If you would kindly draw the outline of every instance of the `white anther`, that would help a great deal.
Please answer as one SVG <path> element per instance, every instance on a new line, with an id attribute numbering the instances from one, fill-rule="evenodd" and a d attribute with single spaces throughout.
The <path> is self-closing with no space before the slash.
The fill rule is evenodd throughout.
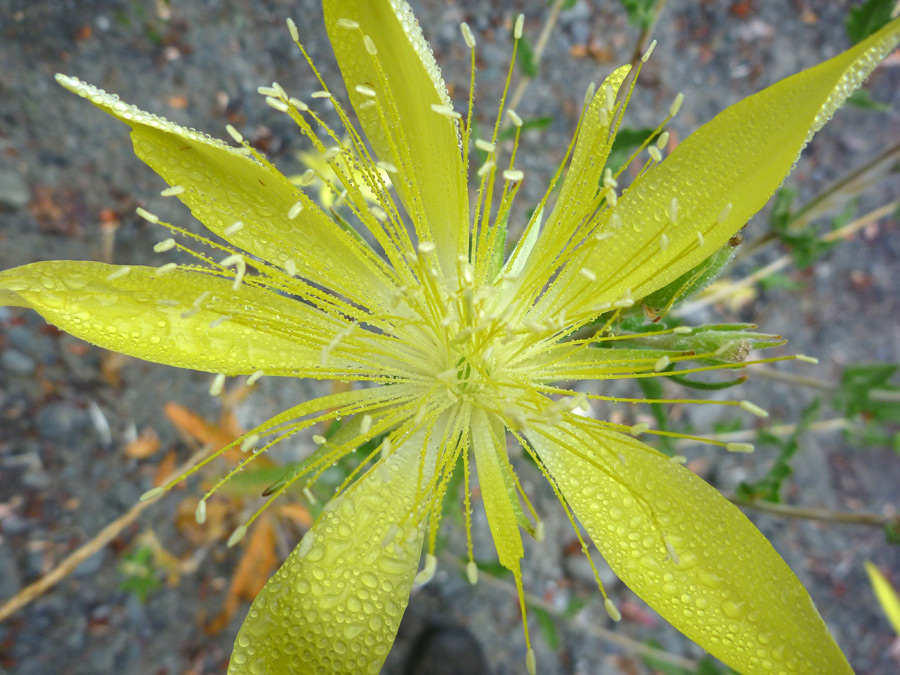
<path id="1" fill-rule="evenodd" d="M 818 364 L 819 360 L 816 358 L 801 354 L 795 356 L 796 360 L 797 360 L 813 364 Z"/>
<path id="2" fill-rule="evenodd" d="M 307 104 L 301 100 L 295 97 L 290 97 L 288 101 L 291 105 L 297 109 L 298 111 L 303 112 L 307 111 L 309 108 Z"/>
<path id="3" fill-rule="evenodd" d="M 432 579 L 436 570 L 437 563 L 437 559 L 432 553 L 427 553 L 425 559 L 425 565 L 423 569 L 419 571 L 415 578 L 415 584 L 420 585 L 424 585 Z"/>
<path id="4" fill-rule="evenodd" d="M 617 309 L 626 309 L 631 307 L 635 304 L 633 299 L 625 298 L 620 300 L 613 302 L 611 306 Z"/>
<path id="5" fill-rule="evenodd" d="M 223 315 L 218 317 L 209 323 L 209 327 L 212 329 L 218 328 L 220 326 L 231 318 L 229 315 Z"/>
<path id="6" fill-rule="evenodd" d="M 762 418 L 766 418 L 769 417 L 769 413 L 764 409 L 748 400 L 742 400 L 739 404 L 742 409 L 755 415 Z"/>
<path id="7" fill-rule="evenodd" d="M 373 419 L 371 415 L 366 414 L 362 416 L 360 427 L 361 434 L 366 434 L 371 430 Z"/>
<path id="8" fill-rule="evenodd" d="M 503 179 L 510 182 L 521 182 L 524 178 L 524 172 L 520 170 L 509 169 L 502 172 Z"/>
<path id="9" fill-rule="evenodd" d="M 243 221 L 237 221 L 227 227 L 223 231 L 223 235 L 230 236 L 236 234 L 241 231 L 244 227 Z"/>
<path id="10" fill-rule="evenodd" d="M 641 422 L 633 425 L 629 429 L 629 433 L 633 436 L 638 436 L 650 429 L 648 422 Z"/>
<path id="11" fill-rule="evenodd" d="M 167 263 L 155 269 L 155 274 L 159 276 L 169 273 L 177 268 L 177 264 L 173 262 L 171 263 Z"/>
<path id="12" fill-rule="evenodd" d="M 369 35 L 365 35 L 363 39 L 365 48 L 368 53 L 373 56 L 377 55 L 377 48 L 374 42 Z"/>
<path id="13" fill-rule="evenodd" d="M 433 242 L 429 241 L 420 241 L 417 247 L 419 253 L 425 255 L 432 253 L 436 250 L 436 246 Z"/>
<path id="14" fill-rule="evenodd" d="M 478 567 L 474 561 L 468 561 L 466 568 L 466 575 L 469 583 L 473 585 L 477 584 L 478 580 Z"/>
<path id="15" fill-rule="evenodd" d="M 702 232 L 698 230 L 696 233 L 697 237 L 698 246 L 702 248 L 705 244 L 705 238 Z"/>
<path id="16" fill-rule="evenodd" d="M 512 124 L 516 127 L 522 127 L 523 121 L 521 117 L 512 109 L 508 109 L 506 112 L 507 115 Z"/>
<path id="17" fill-rule="evenodd" d="M 590 282 L 596 281 L 596 274 L 590 270 L 586 268 L 579 269 L 579 274 L 585 278 Z"/>
<path id="18" fill-rule="evenodd" d="M 194 307 L 199 307 L 210 297 L 211 293 L 210 291 L 204 291 L 195 299 L 193 303 L 192 303 Z"/>
<path id="19" fill-rule="evenodd" d="M 670 359 L 667 355 L 663 355 L 655 362 L 654 367 L 654 372 L 661 372 L 665 370 L 671 363 Z"/>
<path id="20" fill-rule="evenodd" d="M 276 98 L 270 97 L 266 97 L 265 100 L 266 104 L 277 111 L 285 113 L 289 111 L 289 107 L 287 103 Z"/>
<path id="21" fill-rule="evenodd" d="M 284 269 L 287 274 L 292 277 L 297 275 L 297 267 L 295 261 L 291 258 L 287 258 L 284 262 Z"/>
<path id="22" fill-rule="evenodd" d="M 524 14 L 520 13 L 517 17 L 514 26 L 514 39 L 518 40 L 522 38 L 524 29 Z"/>
<path id="23" fill-rule="evenodd" d="M 432 104 L 431 109 L 435 112 L 443 116 L 453 119 L 461 119 L 461 114 L 453 110 L 452 106 L 441 104 Z"/>
<path id="24" fill-rule="evenodd" d="M 244 453 L 248 452 L 252 450 L 258 445 L 260 438 L 258 434 L 251 434 L 243 439 L 240 447 L 240 451 Z"/>
<path id="25" fill-rule="evenodd" d="M 375 90 L 371 87 L 364 85 L 360 84 L 355 86 L 355 91 L 360 94 L 367 97 L 373 98 L 377 95 Z"/>
<path id="26" fill-rule="evenodd" d="M 476 45 L 476 41 L 473 33 L 470 27 L 465 21 L 460 24 L 460 30 L 464 40 L 468 48 L 474 49 Z"/>
<path id="27" fill-rule="evenodd" d="M 130 266 L 121 266 L 107 276 L 107 280 L 114 280 L 124 276 L 129 273 L 131 269 Z"/>
<path id="28" fill-rule="evenodd" d="M 604 171 L 603 178 L 603 183 L 604 187 L 609 188 L 614 188 L 618 187 L 618 183 L 613 176 L 611 169 L 607 167 Z"/>
<path id="29" fill-rule="evenodd" d="M 726 444 L 726 450 L 729 452 L 748 453 L 752 453 L 755 449 L 753 444 L 747 443 L 731 442 Z"/>
<path id="30" fill-rule="evenodd" d="M 155 487 L 145 492 L 140 496 L 139 501 L 143 502 L 148 501 L 157 497 L 165 492 L 166 488 L 162 486 L 158 486 L 160 487 Z"/>
<path id="31" fill-rule="evenodd" d="M 160 195 L 163 197 L 177 196 L 185 192 L 185 188 L 179 185 L 175 185 L 165 189 L 161 191 Z"/>
<path id="32" fill-rule="evenodd" d="M 493 153 L 496 149 L 496 145 L 488 141 L 481 139 L 475 139 L 475 147 L 480 150 L 487 153 Z"/>
<path id="33" fill-rule="evenodd" d="M 244 138 L 240 132 L 233 126 L 230 124 L 226 124 L 226 131 L 233 140 L 237 143 L 242 145 L 244 142 Z"/>
<path id="34" fill-rule="evenodd" d="M 357 21 L 347 18 L 339 18 L 336 23 L 340 27 L 351 30 L 359 29 L 359 24 Z"/>
<path id="35" fill-rule="evenodd" d="M 605 107 L 610 110 L 614 109 L 616 95 L 612 87 L 605 85 L 604 88 Z"/>
<path id="36" fill-rule="evenodd" d="M 545 537 L 545 527 L 543 521 L 538 520 L 535 525 L 534 539 L 539 542 L 543 541 Z"/>
<path id="37" fill-rule="evenodd" d="M 228 539 L 226 544 L 228 548 L 234 547 L 238 543 L 243 539 L 246 534 L 247 530 L 246 525 L 241 525 L 234 530 Z"/>
<path id="38" fill-rule="evenodd" d="M 609 219 L 609 225 L 611 229 L 617 230 L 621 228 L 623 224 L 621 217 L 618 213 L 612 213 Z"/>
<path id="39" fill-rule="evenodd" d="M 678 216 L 678 199 L 673 197 L 670 202 L 668 206 L 667 213 L 669 221 L 674 224 L 677 220 Z"/>
<path id="40" fill-rule="evenodd" d="M 164 240 L 157 243 L 153 247 L 154 252 L 165 252 L 170 250 L 174 248 L 176 244 L 175 240 L 172 238 L 168 238 Z"/>
<path id="41" fill-rule="evenodd" d="M 604 602 L 604 606 L 607 613 L 611 619 L 615 622 L 621 621 L 622 617 L 621 613 L 618 609 L 614 603 L 610 598 L 606 598 Z"/>
<path id="42" fill-rule="evenodd" d="M 596 89 L 596 85 L 592 80 L 589 84 L 586 90 L 583 102 L 583 105 L 586 106 L 593 100 L 595 93 Z"/>
<path id="43" fill-rule="evenodd" d="M 316 179 L 316 172 L 312 169 L 307 169 L 297 180 L 298 184 L 303 187 L 308 186 Z"/>
<path id="44" fill-rule="evenodd" d="M 288 220 L 295 220 L 302 210 L 303 210 L 304 206 L 302 201 L 298 201 L 292 205 L 287 214 Z"/>
<path id="45" fill-rule="evenodd" d="M 717 218 L 717 224 L 723 224 L 730 214 L 733 205 L 729 202 L 725 206 L 720 213 Z"/>
<path id="46" fill-rule="evenodd" d="M 647 62 L 654 50 L 657 44 L 657 40 L 655 38 L 650 44 L 647 49 L 641 57 L 642 62 L 645 63 Z"/>
<path id="47" fill-rule="evenodd" d="M 295 23 L 292 18 L 287 18 L 286 21 L 287 26 L 292 39 L 295 42 L 299 42 L 299 33 L 297 27 Z"/>
<path id="48" fill-rule="evenodd" d="M 537 670 L 536 667 L 536 658 L 535 653 L 533 648 L 529 648 L 526 653 L 526 669 L 529 675 L 536 675 Z"/>
<path id="49" fill-rule="evenodd" d="M 279 98 L 281 92 L 277 89 L 273 87 L 265 86 L 259 86 L 257 89 L 257 93 L 263 96 L 275 98 Z"/>
<path id="50" fill-rule="evenodd" d="M 617 204 L 617 200 L 618 196 L 616 190 L 610 186 L 605 193 L 605 198 L 610 208 L 615 208 Z"/>
<path id="51" fill-rule="evenodd" d="M 479 178 L 483 177 L 493 169 L 495 165 L 492 160 L 488 160 L 477 170 L 476 174 Z"/>
<path id="52" fill-rule="evenodd" d="M 323 436 L 318 434 L 314 434 L 312 437 L 313 442 L 318 446 L 324 445 L 327 441 L 327 439 Z"/>
<path id="53" fill-rule="evenodd" d="M 159 223 L 159 218 L 155 215 L 146 210 L 141 207 L 137 207 L 135 211 L 137 215 L 143 218 L 149 222 L 155 224 Z"/>
<path id="54" fill-rule="evenodd" d="M 207 510 L 206 503 L 205 499 L 201 499 L 198 503 L 195 510 L 195 519 L 198 524 L 204 524 L 206 520 L 207 514 Z"/>
<path id="55" fill-rule="evenodd" d="M 683 93 L 678 93 L 676 97 L 670 107 L 669 112 L 669 116 L 674 117 L 678 113 L 684 100 L 684 96 Z"/>
<path id="56" fill-rule="evenodd" d="M 215 397 L 219 396 L 223 392 L 226 376 L 222 373 L 218 373 L 214 378 L 209 388 L 209 395 Z"/>
<path id="57" fill-rule="evenodd" d="M 691 334 L 693 330 L 690 326 L 677 326 L 671 331 L 675 334 Z"/>
<path id="58" fill-rule="evenodd" d="M 264 374 L 262 370 L 257 370 L 248 377 L 246 381 L 246 386 L 253 386 Z"/>
<path id="59" fill-rule="evenodd" d="M 648 146 L 647 151 L 653 161 L 659 163 L 662 161 L 662 155 L 660 150 L 655 146 Z"/>
<path id="60" fill-rule="evenodd" d="M 667 249 L 669 244 L 669 240 L 667 235 L 664 233 L 660 235 L 659 243 L 660 249 L 662 251 Z"/>
<path id="61" fill-rule="evenodd" d="M 325 90 L 318 90 L 310 94 L 311 98 L 318 99 L 328 99 L 332 98 L 331 93 Z"/>
<path id="62" fill-rule="evenodd" d="M 658 137 L 656 141 L 656 145 L 660 150 L 664 150 L 668 145 L 670 135 L 668 131 L 663 131 Z"/>

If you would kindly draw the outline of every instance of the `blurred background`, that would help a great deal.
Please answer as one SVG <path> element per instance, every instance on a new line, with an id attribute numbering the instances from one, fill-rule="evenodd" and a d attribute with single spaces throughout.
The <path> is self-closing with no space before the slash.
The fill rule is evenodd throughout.
<path id="1" fill-rule="evenodd" d="M 240 546 L 228 550 L 224 540 L 254 508 L 276 465 L 211 500 L 207 525 L 193 521 L 197 497 L 210 472 L 136 513 L 137 498 L 203 447 L 224 443 L 284 408 L 324 391 L 327 385 L 264 378 L 252 391 L 236 379 L 218 399 L 209 396 L 210 377 L 110 354 L 50 328 L 33 312 L 0 308 L 0 603 L 14 596 L 114 522 L 111 534 L 51 589 L 0 623 L 0 674 L 223 673 L 248 601 L 316 516 L 300 495 L 282 500 Z M 693 469 L 731 496 L 780 498 L 781 505 L 746 510 L 797 573 L 858 673 L 896 673 L 900 656 L 895 635 L 875 600 L 862 565 L 869 558 L 900 583 L 900 550 L 889 526 L 900 502 L 896 363 L 900 362 L 900 235 L 895 205 L 881 217 L 857 220 L 900 197 L 897 144 L 900 140 L 900 58 L 895 54 L 873 74 L 862 93 L 816 136 L 786 183 L 777 212 L 767 209 L 744 229 L 745 253 L 722 279 L 740 280 L 756 272 L 759 281 L 683 308 L 687 323 L 750 322 L 791 341 L 778 354 L 804 353 L 820 359 L 817 366 L 792 361 L 768 367 L 735 390 L 688 395 L 748 398 L 772 411 L 766 421 L 709 407 L 669 408 L 667 426 L 676 431 L 725 434 L 759 444 L 755 455 L 729 455 L 710 447 L 677 445 Z M 266 106 L 256 88 L 276 81 L 301 100 L 320 88 L 284 26 L 294 17 L 304 44 L 332 89 L 344 91 L 322 25 L 320 4 L 312 0 L 0 0 L 0 269 L 44 259 L 90 259 L 126 264 L 161 264 L 152 246 L 168 235 L 134 215 L 137 205 L 198 233 L 202 229 L 179 202 L 158 196 L 165 184 L 133 155 L 126 127 L 55 84 L 54 72 L 78 76 L 156 114 L 223 138 L 230 123 L 290 176 L 307 169 L 298 153 L 311 149 L 287 118 Z M 531 77 L 517 110 L 526 123 L 517 164 L 527 173 L 510 229 L 520 228 L 565 154 L 588 85 L 629 61 L 651 35 L 660 41 L 642 73 L 623 125 L 636 143 L 662 120 L 678 92 L 686 96 L 680 113 L 670 126 L 672 146 L 725 107 L 778 80 L 848 48 L 847 17 L 860 1 L 669 0 L 657 17 L 652 2 L 603 0 L 566 1 L 557 16 L 550 3 L 489 0 L 412 1 L 459 109 L 468 91 L 468 54 L 457 27 L 466 20 L 478 38 L 477 123 L 492 125 L 510 57 L 512 23 L 522 11 L 531 59 L 521 60 L 512 84 Z M 526 543 L 525 586 L 532 594 L 532 632 L 540 673 L 729 673 L 669 626 L 597 564 L 625 620 L 612 626 L 573 533 L 547 485 L 521 461 L 525 485 L 546 522 L 546 540 Z M 414 593 L 384 673 L 523 673 L 525 644 L 511 578 L 489 574 L 493 550 L 482 509 L 475 504 L 475 556 L 485 564 L 481 583 L 469 587 L 457 563 L 466 544 L 453 512 L 446 518 L 438 574 Z M 621 406 L 595 412 L 623 422 L 654 421 L 654 410 Z M 821 243 L 825 232 L 848 225 L 856 234 L 830 248 Z M 301 436 L 272 461 L 290 461 L 312 442 Z M 792 506 L 816 509 L 813 520 L 798 519 Z M 861 523 L 839 522 L 843 514 L 860 514 Z M 541 57 L 539 35 L 552 23 Z M 845 177 L 859 166 L 868 167 L 852 182 Z M 806 229 L 788 228 L 800 218 L 811 221 Z M 631 384 L 616 393 L 641 395 Z"/>

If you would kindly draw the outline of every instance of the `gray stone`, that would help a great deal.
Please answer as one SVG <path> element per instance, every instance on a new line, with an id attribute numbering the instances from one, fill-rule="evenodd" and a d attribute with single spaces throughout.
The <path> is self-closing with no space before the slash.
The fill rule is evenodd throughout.
<path id="1" fill-rule="evenodd" d="M 34 373 L 36 362 L 30 357 L 15 349 L 6 349 L 0 356 L 0 364 L 2 364 L 3 369 L 15 375 L 28 376 Z"/>
<path id="2" fill-rule="evenodd" d="M 30 202 L 31 196 L 28 185 L 24 179 L 17 173 L 13 171 L 0 171 L 0 204 L 17 209 L 24 208 Z"/>

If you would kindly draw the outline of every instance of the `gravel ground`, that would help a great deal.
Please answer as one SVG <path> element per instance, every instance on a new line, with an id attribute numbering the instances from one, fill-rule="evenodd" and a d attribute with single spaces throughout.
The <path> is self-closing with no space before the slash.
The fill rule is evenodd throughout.
<path id="1" fill-rule="evenodd" d="M 133 215 L 138 204 L 171 221 L 199 229 L 175 202 L 158 197 L 162 182 L 132 155 L 126 129 L 53 83 L 55 71 L 76 75 L 170 119 L 220 136 L 230 122 L 264 148 L 283 169 L 296 173 L 302 140 L 254 91 L 275 79 L 301 98 L 318 88 L 284 28 L 284 17 L 296 18 L 304 42 L 329 83 L 340 82 L 321 25 L 321 10 L 313 0 L 214 0 L 172 3 L 170 16 L 161 19 L 162 1 L 140 0 L 0 0 L 0 269 L 42 259 L 104 259 L 110 224 L 118 221 L 111 258 L 119 264 L 159 264 L 152 247 L 162 233 Z M 0 594 L 5 599 L 47 571 L 129 507 L 151 486 L 160 459 L 170 448 L 181 462 L 192 452 L 163 415 L 163 404 L 172 400 L 214 419 L 219 404 L 208 396 L 209 377 L 130 359 L 120 365 L 118 385 L 102 374 L 108 358 L 99 350 L 49 328 L 32 312 L 0 309 Z M 243 609 L 216 636 L 202 628 L 220 610 L 238 555 L 220 543 L 207 548 L 197 570 L 151 593 L 145 602 L 120 588 L 122 559 L 140 533 L 151 527 L 169 552 L 188 557 L 195 549 L 175 522 L 177 507 L 189 491 L 167 496 L 47 594 L 0 625 L 0 671 L 21 675 L 127 673 L 223 673 Z M 671 0 L 655 34 L 660 42 L 641 79 L 626 123 L 653 126 L 680 90 L 687 99 L 671 129 L 681 137 L 738 99 L 847 47 L 843 24 L 849 1 L 725 2 Z M 792 275 L 800 289 L 767 291 L 740 312 L 704 312 L 695 320 L 748 320 L 791 338 L 790 350 L 820 357 L 818 368 L 788 364 L 782 369 L 834 380 L 846 363 L 900 360 L 897 222 L 885 221 L 830 253 L 811 271 Z M 900 552 L 875 529 L 778 519 L 750 514 L 803 580 L 858 673 L 897 673 L 890 628 L 873 602 L 861 564 L 871 558 L 900 581 Z M 564 152 L 587 85 L 629 59 L 636 36 L 617 3 L 579 0 L 553 32 L 541 70 L 518 110 L 523 117 L 553 116 L 550 127 L 526 135 L 521 151 L 527 176 L 521 208 L 535 202 Z M 541 673 L 648 673 L 642 664 L 590 630 L 609 623 L 585 574 L 585 562 L 569 554 L 574 536 L 545 486 L 531 479 L 549 534 L 542 544 L 527 542 L 526 587 L 561 608 L 573 597 L 587 602 L 578 617 L 560 624 L 556 649 L 534 630 Z M 483 649 L 492 674 L 522 672 L 525 653 L 515 598 L 493 583 L 470 587 L 445 563 L 434 581 L 415 595 L 384 673 L 403 673 L 411 646 L 428 626 L 465 627 Z M 422 1 L 413 3 L 456 99 L 463 101 L 469 76 L 457 23 L 468 20 L 479 37 L 479 120 L 489 123 L 509 58 L 508 28 L 517 11 L 525 11 L 527 34 L 537 36 L 546 2 Z M 897 506 L 900 460 L 889 450 L 853 448 L 839 435 L 807 436 L 786 493 L 789 503 L 878 513 Z M 814 140 L 789 182 L 807 196 L 900 137 L 900 70 L 895 62 L 869 80 L 873 98 L 893 105 L 889 113 L 846 109 Z M 699 657 L 699 650 L 666 626 L 622 585 L 610 581 L 612 594 L 626 615 L 616 633 L 658 643 L 673 653 Z M 700 448 L 689 455 L 724 490 L 767 469 L 772 452 L 736 458 Z M 754 380 L 737 395 L 767 403 L 775 421 L 795 421 L 814 393 L 788 385 Z M 265 381 L 237 412 L 249 424 L 314 393 L 306 383 Z M 157 431 L 163 449 L 147 461 L 128 458 L 121 449 L 146 427 Z M 861 208 L 874 207 L 900 194 L 896 175 L 863 197 Z M 684 421 L 704 430 L 720 419 L 704 409 L 684 411 Z M 486 558 L 492 551 L 483 514 L 476 517 L 476 545 Z M 297 541 L 298 532 L 285 527 L 278 544 L 285 554 Z M 461 534 L 449 530 L 449 550 L 463 551 Z M 761 220 L 747 227 L 748 239 L 765 231 Z"/>

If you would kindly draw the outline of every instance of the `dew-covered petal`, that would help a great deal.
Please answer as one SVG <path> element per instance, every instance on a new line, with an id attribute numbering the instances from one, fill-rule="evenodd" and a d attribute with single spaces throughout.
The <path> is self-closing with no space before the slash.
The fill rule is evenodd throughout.
<path id="1" fill-rule="evenodd" d="M 445 275 L 455 276 L 457 256 L 466 249 L 468 233 L 468 195 L 456 120 L 433 109 L 448 111 L 452 105 L 439 69 L 408 4 L 403 0 L 324 0 L 326 27 L 352 103 L 365 133 L 379 159 L 392 164 L 399 170 L 391 179 L 421 239 L 433 241 Z"/>
<path id="2" fill-rule="evenodd" d="M 612 569 L 636 593 L 668 621 L 716 657 L 742 673 L 851 674 L 851 670 L 802 585 L 766 539 L 737 508 L 691 471 L 631 437 L 604 429 L 593 421 L 571 417 L 556 428 L 536 426 L 526 435 L 573 510 Z"/>
<path id="3" fill-rule="evenodd" d="M 321 350 L 337 332 L 345 329 L 347 324 L 303 303 L 291 300 L 273 291 L 243 283 L 235 291 L 231 280 L 180 268 L 161 272 L 160 268 L 116 266 L 93 262 L 71 261 L 51 261 L 34 263 L 0 272 L 0 305 L 31 307 L 58 328 L 104 348 L 158 363 L 229 375 L 246 374 L 262 371 L 272 374 L 318 375 Z M 331 356 L 329 367 L 350 367 L 338 348 Z"/>
<path id="4" fill-rule="evenodd" d="M 403 444 L 341 496 L 327 505 L 325 511 L 254 601 L 238 635 L 228 671 L 230 675 L 242 675 L 246 673 L 311 674 L 377 674 L 390 649 L 409 596 L 421 552 L 424 527 L 406 519 L 416 498 L 418 467 L 422 454 L 423 438 L 421 434 Z"/>
<path id="5" fill-rule="evenodd" d="M 481 495 L 493 540 L 498 553 L 499 562 L 505 567 L 518 573 L 520 561 L 524 553 L 519 527 L 512 500 L 517 499 L 515 492 L 510 493 L 504 473 L 508 475 L 511 470 L 506 452 L 504 428 L 480 409 L 476 408 L 472 413 L 471 429 L 472 441 Z"/>
<path id="6" fill-rule="evenodd" d="M 278 267 L 295 269 L 299 275 L 333 290 L 368 307 L 389 303 L 391 286 L 374 254 L 325 214 L 297 187 L 273 167 L 241 153 L 236 148 L 125 103 L 117 97 L 71 77 L 59 75 L 56 79 L 64 86 L 130 126 L 135 153 L 171 185 L 184 188 L 177 196 L 207 228 L 236 246 Z M 298 201 L 303 207 L 294 218 L 289 217 Z"/>
<path id="7" fill-rule="evenodd" d="M 609 238 L 594 242 L 566 268 L 552 288 L 541 300 L 536 312 L 538 317 L 568 309 L 568 314 L 607 302 L 614 302 L 628 294 L 638 300 L 693 268 L 716 251 L 762 207 L 788 174 L 805 144 L 900 40 L 900 18 L 864 41 L 828 61 L 783 80 L 730 107 L 687 138 L 662 163 L 644 176 L 620 198 L 614 212 L 623 223 Z M 579 272 L 586 268 L 596 279 L 588 283 Z"/>

